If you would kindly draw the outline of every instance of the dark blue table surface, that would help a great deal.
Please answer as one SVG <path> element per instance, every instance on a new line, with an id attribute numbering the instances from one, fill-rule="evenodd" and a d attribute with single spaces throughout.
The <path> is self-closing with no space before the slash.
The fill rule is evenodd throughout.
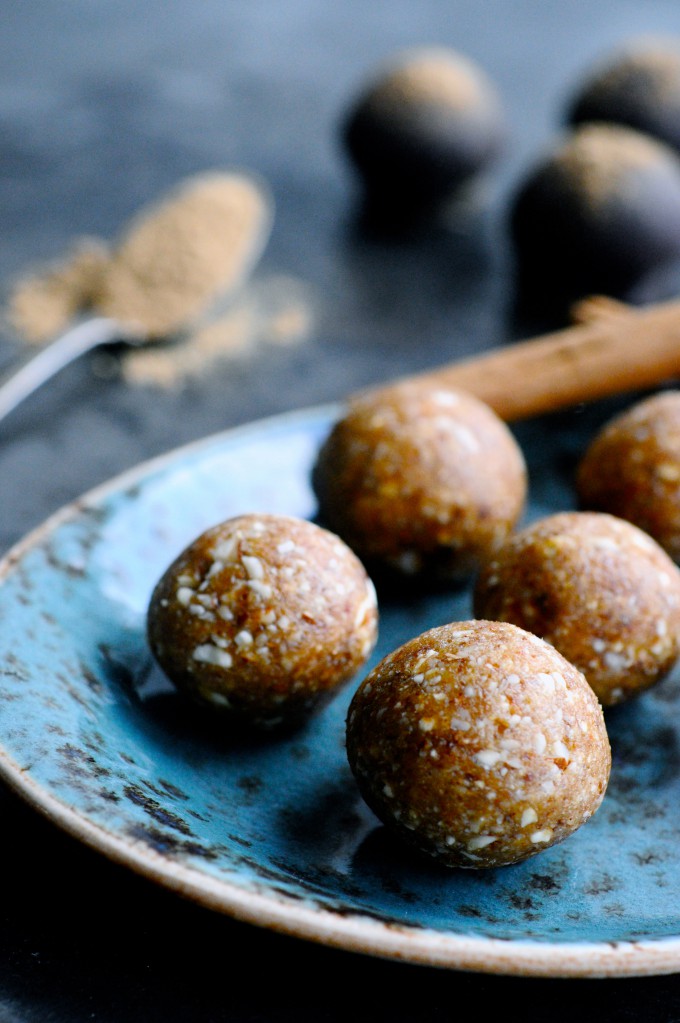
<path id="1" fill-rule="evenodd" d="M 96 376 L 89 359 L 71 368 L 0 426 L 1 551 L 63 504 L 142 459 L 215 431 L 278 412 L 339 399 L 357 387 L 455 359 L 535 332 L 538 326 L 513 315 L 513 280 L 506 221 L 509 196 L 526 167 L 559 131 L 565 103 L 585 68 L 621 41 L 643 34 L 680 34 L 680 8 L 674 0 L 488 0 L 374 0 L 252 0 L 248 3 L 33 0 L 5 5 L 0 42 L 0 288 L 34 264 L 52 260 L 79 234 L 115 238 L 128 217 L 184 176 L 215 166 L 253 169 L 269 183 L 277 206 L 273 232 L 257 273 L 264 280 L 285 274 L 303 285 L 314 309 L 313 330 L 305 342 L 223 365 L 176 391 L 144 389 Z M 391 962 L 330 949 L 241 924 L 182 901 L 74 842 L 7 792 L 1 790 L 0 1021 L 98 1021 L 102 1023 L 321 1020 L 449 1020 L 466 1005 L 490 1018 L 509 1012 L 527 1019 L 667 1020 L 680 1019 L 680 979 L 674 976 L 598 981 L 478 976 Z M 448 45 L 475 59 L 494 80 L 504 101 L 510 131 L 506 152 L 485 183 L 475 216 L 403 240 L 367 234 L 360 223 L 357 184 L 338 142 L 339 122 L 358 87 L 383 59 L 409 46 Z M 562 440 L 546 454 L 534 423 L 517 427 L 535 459 L 569 457 L 582 436 L 611 411 L 605 403 L 550 425 Z M 0 362 L 10 364 L 18 348 L 8 330 L 0 336 Z"/>

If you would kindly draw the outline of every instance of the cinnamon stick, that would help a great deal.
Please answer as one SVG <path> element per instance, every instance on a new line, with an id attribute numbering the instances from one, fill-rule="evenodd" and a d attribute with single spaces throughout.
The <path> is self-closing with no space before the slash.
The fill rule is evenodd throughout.
<path id="1" fill-rule="evenodd" d="M 597 302 L 591 302 L 576 324 L 530 340 L 515 342 L 464 360 L 410 376 L 407 380 L 419 380 L 465 389 L 487 403 L 506 421 L 518 420 L 614 395 L 658 386 L 680 374 L 680 302 L 674 300 L 642 308 L 601 302 L 602 316 L 597 313 Z"/>

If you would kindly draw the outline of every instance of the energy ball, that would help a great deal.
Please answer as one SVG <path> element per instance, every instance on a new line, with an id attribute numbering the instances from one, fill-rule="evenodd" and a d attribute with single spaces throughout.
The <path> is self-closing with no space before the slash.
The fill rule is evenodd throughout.
<path id="1" fill-rule="evenodd" d="M 397 385 L 353 400 L 320 449 L 311 476 L 323 520 L 370 566 L 369 570 L 424 581 L 460 581 L 476 571 L 513 529 L 525 506 L 528 475 L 523 455 L 510 429 L 485 403 L 467 393 L 421 382 Z"/>
<path id="2" fill-rule="evenodd" d="M 473 61 L 456 52 L 441 48 L 408 51 L 396 57 L 365 86 L 354 103 L 342 126 L 342 141 L 351 161 L 358 172 L 370 203 L 392 209 L 435 207 L 497 160 L 505 143 L 505 119 L 497 91 L 485 74 Z"/>
<path id="3" fill-rule="evenodd" d="M 596 121 L 603 121 L 619 123 L 649 134 L 680 150 L 680 40 L 646 38 L 632 40 L 618 51 L 604 59 L 595 67 L 575 93 L 567 113 L 567 120 L 572 124 Z"/>
<path id="4" fill-rule="evenodd" d="M 346 731 L 348 761 L 366 803 L 391 831 L 447 866 L 474 868 L 500 867 L 524 860 L 567 838 L 594 814 L 602 802 L 608 783 L 612 756 L 601 708 L 582 674 L 549 644 L 512 624 L 477 620 L 439 626 L 415 637 L 382 660 L 358 687 L 349 706 Z"/>
<path id="5" fill-rule="evenodd" d="M 301 724 L 361 668 L 374 646 L 377 635 L 377 606 L 374 588 L 361 563 L 339 538 L 311 522 L 282 515 L 250 514 L 234 517 L 204 532 L 177 557 L 157 583 L 148 606 L 148 640 L 156 660 L 180 692 L 238 721 L 262 728 Z"/>
<path id="6" fill-rule="evenodd" d="M 576 486 L 579 502 L 582 508 L 610 513 L 632 522 L 653 537 L 676 562 L 680 561 L 680 391 L 672 390 L 644 399 L 610 420 L 591 441 L 577 467 Z"/>
<path id="7" fill-rule="evenodd" d="M 666 676 L 678 658 L 680 637 L 680 570 L 652 538 L 630 523 L 604 512 L 562 512 L 537 520 L 510 538 L 480 573 L 473 592 L 474 613 L 477 617 L 513 623 L 547 640 L 584 674 L 603 706 L 612 706 L 636 696 Z"/>
<path id="8" fill-rule="evenodd" d="M 580 126 L 550 149 L 527 173 L 509 202 L 509 226 L 520 292 L 546 303 L 566 303 L 593 292 L 624 298 L 645 275 L 680 256 L 680 156 L 666 144 L 622 125 L 593 123 Z"/>

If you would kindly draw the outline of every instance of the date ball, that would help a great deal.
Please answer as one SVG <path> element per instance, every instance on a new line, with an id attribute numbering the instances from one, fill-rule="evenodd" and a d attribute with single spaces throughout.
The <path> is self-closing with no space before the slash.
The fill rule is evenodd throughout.
<path id="1" fill-rule="evenodd" d="M 657 268 L 680 257 L 680 156 L 660 141 L 622 125 L 592 123 L 578 127 L 547 152 L 527 173 L 509 202 L 509 227 L 520 291 L 541 301 L 569 302 L 592 292 L 625 297 L 640 280 Z"/>
<path id="2" fill-rule="evenodd" d="M 680 39 L 632 39 L 625 47 L 605 58 L 591 72 L 576 91 L 567 112 L 567 121 L 572 124 L 597 121 L 603 121 L 619 123 L 649 134 L 680 150 Z"/>
<path id="3" fill-rule="evenodd" d="M 473 600 L 475 616 L 512 623 L 546 639 L 583 673 L 604 706 L 620 703 L 641 693 L 666 676 L 678 659 L 680 636 L 680 570 L 652 538 L 632 524 L 602 512 L 563 512 L 538 520 L 512 536 L 485 567 L 476 582 Z"/>
<path id="4" fill-rule="evenodd" d="M 406 52 L 396 57 L 365 86 L 351 108 L 342 126 L 342 139 L 347 153 L 365 187 L 369 202 L 379 206 L 398 208 L 436 207 L 497 160 L 505 143 L 505 118 L 496 88 L 473 61 L 454 51 L 434 48 Z"/>
<path id="5" fill-rule="evenodd" d="M 148 609 L 148 637 L 155 659 L 180 692 L 234 719 L 262 729 L 296 724 L 318 709 L 361 668 L 374 646 L 377 634 L 377 608 L 374 588 L 361 563 L 339 538 L 308 521 L 280 515 L 250 514 L 232 518 L 204 532 L 179 555 L 156 584 Z"/>
<path id="6" fill-rule="evenodd" d="M 579 502 L 583 508 L 610 513 L 632 522 L 653 537 L 676 562 L 680 561 L 680 391 L 672 390 L 644 399 L 610 420 L 591 441 L 577 467 L 576 486 Z"/>
<path id="7" fill-rule="evenodd" d="M 486 404 L 466 392 L 422 384 L 397 385 L 354 400 L 334 426 L 319 452 L 311 477 L 323 519 L 369 566 L 369 571 L 425 581 L 463 580 L 479 567 L 513 529 L 525 506 L 527 475 L 523 454 L 508 427 Z"/>
<path id="8" fill-rule="evenodd" d="M 436 627 L 411 640 L 382 660 L 358 687 L 349 707 L 346 732 L 348 761 L 364 800 L 388 829 L 447 866 L 474 868 L 500 867 L 521 861 L 567 838 L 590 818 L 602 802 L 609 780 L 611 753 L 601 707 L 582 674 L 549 644 L 512 624 L 476 620 Z"/>

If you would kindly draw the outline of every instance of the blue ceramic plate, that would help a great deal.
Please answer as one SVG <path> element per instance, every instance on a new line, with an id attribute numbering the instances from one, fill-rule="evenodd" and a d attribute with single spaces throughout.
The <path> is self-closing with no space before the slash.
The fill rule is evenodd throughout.
<path id="1" fill-rule="evenodd" d="M 264 510 L 310 517 L 316 512 L 308 474 L 319 445 L 338 409 L 323 408 L 264 421 L 202 441 L 138 468 L 67 507 L 13 550 L 0 567 L 0 768 L 2 776 L 32 804 L 66 830 L 113 859 L 190 898 L 239 919 L 345 949 L 414 962 L 497 973 L 563 976 L 643 975 L 680 970 L 680 776 L 678 678 L 672 678 L 608 718 L 615 760 L 610 787 L 599 813 L 571 838 L 519 865 L 492 871 L 454 871 L 420 859 L 392 842 L 358 796 L 344 754 L 344 721 L 352 684 L 300 733 L 257 743 L 226 741 L 203 719 L 189 715 L 151 662 L 145 641 L 145 612 L 153 585 L 173 557 L 203 529 L 232 514 Z M 372 661 L 429 626 L 471 616 L 470 594 L 464 591 L 382 605 L 380 642 Z"/>

